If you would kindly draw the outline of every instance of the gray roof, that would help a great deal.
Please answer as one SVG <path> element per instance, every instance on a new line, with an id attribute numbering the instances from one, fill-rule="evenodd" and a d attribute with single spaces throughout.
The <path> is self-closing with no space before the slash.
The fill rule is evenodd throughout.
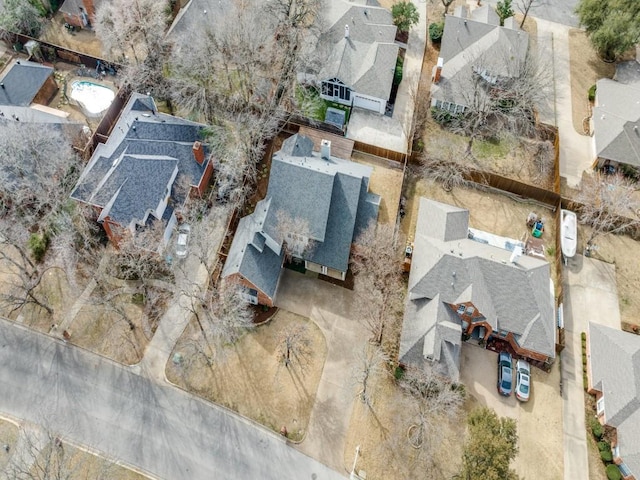
<path id="1" fill-rule="evenodd" d="M 395 43 L 396 28 L 393 24 L 391 13 L 382 7 L 369 6 L 365 4 L 360 5 L 342 0 L 334 0 L 328 3 L 326 15 L 330 26 L 328 30 L 321 35 L 320 42 L 321 48 L 329 51 L 329 58 L 320 73 L 321 80 L 337 79 L 356 92 L 387 100 L 389 99 L 399 47 Z M 349 37 L 345 38 L 345 25 L 349 25 Z"/>
<path id="2" fill-rule="evenodd" d="M 529 35 L 511 22 L 505 22 L 505 27 L 500 27 L 498 18 L 490 5 L 486 4 L 468 15 L 466 7 L 457 8 L 454 15 L 446 15 L 440 53 L 443 63 L 440 82 L 432 85 L 432 97 L 441 100 L 454 102 L 461 105 L 466 105 L 464 91 L 473 67 L 484 69 L 492 76 L 513 77 L 517 72 L 518 60 L 526 57 Z"/>
<path id="3" fill-rule="evenodd" d="M 240 220 L 228 255 L 222 273 L 223 278 L 233 274 L 239 273 L 272 299 L 275 297 L 283 258 L 283 251 L 276 252 L 266 245 L 266 238 L 262 232 L 265 218 L 270 204 L 270 200 L 263 200 L 258 202 L 253 213 L 244 217 Z"/>
<path id="4" fill-rule="evenodd" d="M 636 477 L 640 474 L 640 340 L 637 335 L 590 322 L 589 331 L 590 361 L 593 387 L 603 393 L 606 424 L 616 428 L 621 458 Z"/>
<path id="5" fill-rule="evenodd" d="M 640 84 L 640 62 L 637 60 L 632 60 L 617 64 L 616 71 L 614 76 L 614 80 L 626 84 Z"/>
<path id="6" fill-rule="evenodd" d="M 4 87 L 0 89 L 0 105 L 15 106 L 26 106 L 30 105 L 34 98 L 42 87 L 49 76 L 53 74 L 53 68 L 33 62 L 23 60 L 19 60 L 12 66 L 0 80 Z"/>
<path id="7" fill-rule="evenodd" d="M 309 225 L 312 237 L 315 241 L 314 248 L 305 255 L 305 259 L 343 272 L 347 270 L 351 244 L 364 227 L 372 220 L 377 219 L 380 197 L 368 192 L 369 178 L 373 168 L 331 156 L 329 160 L 320 158 L 320 154 L 309 149 L 314 144 L 309 139 L 297 134 L 286 140 L 283 145 L 283 149 L 275 153 L 272 160 L 268 189 L 265 200 L 258 203 L 250 221 L 245 222 L 234 238 L 223 272 L 223 277 L 239 272 L 256 285 L 255 277 L 263 268 L 260 263 L 251 264 L 243 270 L 244 256 L 251 254 L 257 259 L 264 257 L 267 264 L 264 268 L 273 273 L 274 255 L 280 258 L 282 254 L 277 229 L 277 212 L 281 210 L 287 213 L 290 218 L 305 220 Z M 263 282 L 275 289 L 278 277 L 274 276 Z M 299 155 L 290 155 L 285 152 L 293 152 Z"/>
<path id="8" fill-rule="evenodd" d="M 640 167 L 640 83 L 625 84 L 609 79 L 602 79 L 597 82 L 596 103 L 593 114 L 594 134 L 596 149 L 596 156 L 603 159 Z"/>
<path id="9" fill-rule="evenodd" d="M 446 321 L 449 332 L 452 327 L 451 322 L 458 324 L 458 334 L 461 334 L 460 323 L 434 306 L 429 309 L 422 308 L 436 301 L 450 303 L 472 302 L 483 315 L 494 330 L 505 330 L 513 333 L 518 343 L 522 347 L 551 357 L 555 357 L 555 323 L 553 298 L 550 286 L 550 269 L 548 263 L 536 258 L 525 256 L 519 258 L 516 264 L 510 262 L 511 252 L 497 247 L 475 241 L 468 238 L 468 210 L 421 198 L 419 210 L 409 283 L 409 293 L 401 341 L 400 354 L 401 359 L 418 343 L 424 352 L 437 351 L 441 348 L 442 337 L 434 335 L 416 335 L 415 331 L 428 332 L 439 331 L 441 322 Z M 449 339 L 450 345 L 457 345 Z"/>
<path id="10" fill-rule="evenodd" d="M 154 210 L 166 197 L 166 187 L 172 188 L 172 180 L 182 177 L 190 178 L 190 185 L 197 185 L 203 176 L 208 160 L 201 165 L 196 162 L 192 151 L 194 142 L 201 139 L 203 125 L 157 112 L 152 99 L 145 95 L 133 93 L 106 143 L 98 145 L 91 159 L 82 174 L 70 197 L 103 208 L 101 219 L 108 215 L 123 226 L 144 225 L 149 212 Z M 172 191 L 172 195 L 185 193 Z"/>

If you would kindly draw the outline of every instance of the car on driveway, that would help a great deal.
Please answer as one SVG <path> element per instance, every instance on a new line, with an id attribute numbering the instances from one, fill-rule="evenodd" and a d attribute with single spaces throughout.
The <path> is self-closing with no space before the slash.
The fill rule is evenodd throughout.
<path id="1" fill-rule="evenodd" d="M 186 257 L 188 250 L 187 246 L 188 244 L 188 239 L 190 232 L 190 226 L 186 224 L 181 224 L 178 229 L 178 236 L 176 242 L 176 255 L 178 258 L 182 258 Z"/>
<path id="2" fill-rule="evenodd" d="M 504 396 L 510 396 L 512 392 L 513 384 L 512 357 L 508 352 L 500 352 L 498 358 L 498 383 L 497 385 L 499 393 Z"/>
<path id="3" fill-rule="evenodd" d="M 518 360 L 516 363 L 516 381 L 515 394 L 517 399 L 521 401 L 525 402 L 529 400 L 531 385 L 530 369 L 530 365 L 524 360 Z"/>

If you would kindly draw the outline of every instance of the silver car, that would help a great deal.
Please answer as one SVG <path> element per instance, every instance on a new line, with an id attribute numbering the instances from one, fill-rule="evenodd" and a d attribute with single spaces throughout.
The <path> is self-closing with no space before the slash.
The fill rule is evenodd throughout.
<path id="1" fill-rule="evenodd" d="M 516 383 L 515 394 L 517 399 L 523 402 L 525 402 L 529 400 L 531 388 L 530 365 L 524 360 L 518 360 L 516 363 Z"/>
<path id="2" fill-rule="evenodd" d="M 187 246 L 188 244 L 188 239 L 190 231 L 190 226 L 186 224 L 181 224 L 178 229 L 178 235 L 176 243 L 176 256 L 179 258 L 183 258 L 187 256 L 188 250 Z"/>

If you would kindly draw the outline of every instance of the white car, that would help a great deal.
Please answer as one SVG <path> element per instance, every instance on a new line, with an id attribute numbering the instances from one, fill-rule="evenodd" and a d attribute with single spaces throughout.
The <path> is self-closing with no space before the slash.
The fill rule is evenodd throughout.
<path id="1" fill-rule="evenodd" d="M 178 229 L 178 235 L 176 243 L 176 256 L 179 258 L 185 258 L 188 252 L 187 244 L 188 246 L 188 239 L 190 231 L 190 226 L 186 224 L 181 224 Z"/>
<path id="2" fill-rule="evenodd" d="M 515 394 L 517 399 L 523 402 L 525 402 L 529 400 L 531 388 L 530 365 L 524 360 L 518 360 L 516 363 L 516 383 Z"/>

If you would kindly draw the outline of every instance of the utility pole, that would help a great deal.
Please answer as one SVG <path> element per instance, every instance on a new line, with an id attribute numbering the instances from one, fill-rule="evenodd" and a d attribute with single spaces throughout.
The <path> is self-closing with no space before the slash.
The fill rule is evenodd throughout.
<path id="1" fill-rule="evenodd" d="M 355 480 L 359 478 L 356 474 L 355 472 L 357 461 L 360 451 L 360 446 L 359 444 L 356 448 L 354 461 L 351 473 L 350 474 L 350 480 Z"/>

